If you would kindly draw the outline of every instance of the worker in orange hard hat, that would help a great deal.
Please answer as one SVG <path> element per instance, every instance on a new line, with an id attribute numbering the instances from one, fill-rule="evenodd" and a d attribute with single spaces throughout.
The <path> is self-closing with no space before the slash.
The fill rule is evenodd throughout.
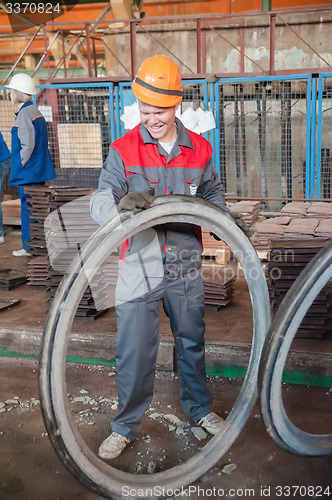
<path id="1" fill-rule="evenodd" d="M 119 274 L 116 288 L 117 346 L 116 352 L 119 410 L 112 422 L 112 434 L 104 440 L 99 449 L 99 456 L 104 459 L 112 459 L 118 456 L 130 441 L 136 438 L 141 429 L 141 418 L 152 400 L 159 336 L 159 304 L 160 300 L 169 319 L 175 342 L 180 386 L 180 400 L 183 412 L 209 432 L 215 435 L 222 427 L 225 421 L 211 410 L 212 398 L 206 385 L 204 337 L 204 297 L 201 270 L 201 258 L 202 250 L 200 229 L 189 223 L 169 223 L 139 232 L 122 245 L 120 251 Z M 175 115 L 183 96 L 180 70 L 176 63 L 164 55 L 157 55 L 146 60 L 140 68 L 132 84 L 132 89 L 138 101 L 141 123 L 112 144 L 100 176 L 98 189 L 93 193 L 91 200 L 91 215 L 101 225 L 112 217 L 116 206 L 118 212 L 146 209 L 152 204 L 155 195 L 179 194 L 203 198 L 225 209 L 224 190 L 212 165 L 212 148 L 208 141 L 199 135 L 186 129 Z"/>

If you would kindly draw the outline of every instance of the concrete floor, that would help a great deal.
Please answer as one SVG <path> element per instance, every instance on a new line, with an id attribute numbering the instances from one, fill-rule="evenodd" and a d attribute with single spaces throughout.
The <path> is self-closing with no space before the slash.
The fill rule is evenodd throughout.
<path id="1" fill-rule="evenodd" d="M 7 500 L 96 500 L 100 497 L 85 488 L 62 464 L 50 443 L 43 424 L 38 398 L 38 361 L 2 358 L 0 368 L 1 401 L 7 403 L 0 417 L 0 499 Z M 318 457 L 302 457 L 285 452 L 274 443 L 268 435 L 261 420 L 258 407 L 255 407 L 246 425 L 238 438 L 218 463 L 192 486 L 190 498 L 194 500 L 205 497 L 220 498 L 222 489 L 231 498 L 263 498 L 263 490 L 270 499 L 288 497 L 286 487 L 279 496 L 277 486 L 288 487 L 302 486 L 302 496 L 289 495 L 298 498 L 328 498 L 327 494 L 318 496 L 320 486 L 327 493 L 326 487 L 332 488 L 331 481 L 332 456 Z M 135 474 L 161 471 L 179 464 L 194 454 L 208 440 L 198 441 L 189 428 L 192 423 L 186 423 L 184 435 L 176 435 L 161 415 L 154 420 L 148 417 L 153 413 L 171 413 L 186 421 L 178 402 L 178 379 L 169 373 L 159 371 L 155 384 L 155 394 L 151 407 L 143 419 L 143 429 L 138 439 L 129 445 L 120 457 L 112 462 L 112 467 Z M 68 403 L 71 409 L 71 416 L 83 438 L 92 451 L 96 453 L 100 442 L 109 434 L 111 417 L 116 413 L 116 377 L 114 368 L 70 363 L 67 370 Z M 285 408 L 293 422 L 300 428 L 309 432 L 332 432 L 331 417 L 332 392 L 326 389 L 284 384 L 283 391 Z M 242 384 L 239 380 L 216 377 L 208 379 L 208 385 L 214 397 L 213 409 L 225 418 L 232 407 Z M 82 395 L 82 390 L 98 403 L 93 405 L 74 400 Z M 317 496 L 303 494 L 309 486 L 314 486 Z M 231 464 L 235 467 L 228 475 L 224 467 Z M 112 399 L 112 403 L 100 401 L 104 398 Z M 219 494 L 213 494 L 213 488 L 220 489 Z"/>

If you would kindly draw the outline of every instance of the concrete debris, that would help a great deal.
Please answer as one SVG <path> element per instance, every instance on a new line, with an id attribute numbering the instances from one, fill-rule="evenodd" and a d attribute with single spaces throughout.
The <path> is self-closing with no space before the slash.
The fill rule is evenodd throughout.
<path id="1" fill-rule="evenodd" d="M 74 403 L 80 402 L 85 404 L 89 404 L 94 406 L 97 405 L 97 401 L 95 399 L 91 398 L 88 396 L 76 396 L 78 397 L 74 397 L 71 402 Z"/>
<path id="2" fill-rule="evenodd" d="M 6 408 L 2 408 L 4 407 L 0 408 L 0 413 L 7 411 L 6 410 Z"/>
<path id="3" fill-rule="evenodd" d="M 104 403 L 103 402 L 111 404 L 114 402 L 110 399 L 108 398 L 101 398 L 100 401 L 100 403 Z"/>
<path id="4" fill-rule="evenodd" d="M 208 434 L 200 427 L 191 427 L 191 431 L 194 435 L 199 441 L 206 439 Z"/>
<path id="5" fill-rule="evenodd" d="M 118 407 L 118 402 L 115 402 L 115 403 L 111 405 L 111 409 L 114 410 L 116 410 Z"/>
<path id="6" fill-rule="evenodd" d="M 109 371 L 108 376 L 114 376 L 117 374 L 114 372 L 110 372 Z"/>
<path id="7" fill-rule="evenodd" d="M 4 402 L 8 405 L 13 404 L 11 405 L 16 405 L 20 402 L 18 400 L 14 399 L 9 399 Z"/>
<path id="8" fill-rule="evenodd" d="M 150 443 L 151 440 L 150 435 L 146 435 L 144 436 L 144 440 L 146 443 Z"/>
<path id="9" fill-rule="evenodd" d="M 177 427 L 175 432 L 177 436 L 184 436 L 186 434 L 185 430 L 183 426 L 179 426 L 181 427 Z"/>
<path id="10" fill-rule="evenodd" d="M 86 397 L 82 396 L 83 397 L 74 397 L 72 401 L 72 403 L 77 402 L 84 402 L 86 401 Z"/>
<path id="11" fill-rule="evenodd" d="M 5 403 L 4 402 L 0 402 L 0 408 L 4 408 L 5 407 Z"/>
<path id="12" fill-rule="evenodd" d="M 147 470 L 147 474 L 153 474 L 156 470 L 156 466 L 155 462 L 152 461 L 148 463 Z"/>
<path id="13" fill-rule="evenodd" d="M 84 389 L 82 389 L 78 392 L 81 394 L 87 394 L 90 392 Z"/>
<path id="14" fill-rule="evenodd" d="M 162 416 L 162 414 L 155 412 L 153 413 L 149 415 L 148 414 L 148 418 L 155 420 L 156 419 L 161 416 Z"/>
<path id="15" fill-rule="evenodd" d="M 223 473 L 230 475 L 237 467 L 237 465 L 233 463 L 232 463 L 225 465 L 222 470 Z"/>
<path id="16" fill-rule="evenodd" d="M 177 426 L 175 427 L 180 427 L 184 426 L 185 422 L 184 422 L 177 417 L 176 415 L 172 414 L 164 414 L 163 417 L 164 418 L 171 424 Z"/>
<path id="17" fill-rule="evenodd" d="M 176 428 L 177 427 L 173 425 L 169 425 L 168 430 L 171 432 L 175 430 Z"/>
<path id="18" fill-rule="evenodd" d="M 142 473 L 143 473 L 144 469 L 144 466 L 142 462 L 137 462 L 135 469 L 135 471 L 137 474 Z"/>

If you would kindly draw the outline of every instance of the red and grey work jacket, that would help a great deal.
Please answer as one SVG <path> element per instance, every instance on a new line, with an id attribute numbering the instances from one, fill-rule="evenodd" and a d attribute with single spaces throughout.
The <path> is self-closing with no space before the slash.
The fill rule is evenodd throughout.
<path id="1" fill-rule="evenodd" d="M 169 156 L 157 140 L 153 138 L 141 123 L 121 138 L 112 143 L 109 154 L 103 166 L 99 181 L 98 189 L 93 193 L 90 204 L 92 217 L 100 224 L 107 222 L 119 200 L 130 191 L 145 191 L 151 187 L 155 189 L 155 196 L 178 194 L 201 197 L 225 209 L 224 189 L 212 164 L 212 149 L 208 141 L 199 135 L 186 129 L 180 121 L 176 118 L 177 138 Z M 164 273 L 176 276 L 193 268 L 200 268 L 202 247 L 200 240 L 200 232 L 195 225 L 184 223 L 174 223 L 154 227 L 160 251 L 157 260 L 162 259 Z M 137 234 L 122 246 L 120 254 L 130 264 L 135 262 L 135 255 L 142 250 L 142 246 L 147 248 L 151 243 L 151 235 L 145 239 L 143 232 Z M 151 260 L 153 252 L 148 251 L 147 254 Z M 151 265 L 152 273 L 156 272 L 155 267 Z"/>

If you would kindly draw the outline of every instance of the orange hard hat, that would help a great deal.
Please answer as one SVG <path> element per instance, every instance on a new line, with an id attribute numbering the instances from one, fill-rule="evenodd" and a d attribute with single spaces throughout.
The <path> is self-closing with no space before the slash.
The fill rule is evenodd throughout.
<path id="1" fill-rule="evenodd" d="M 163 55 L 156 55 L 145 60 L 139 69 L 135 77 L 132 85 L 132 89 L 137 99 L 148 104 L 160 107 L 170 107 L 177 106 L 181 101 L 183 94 L 183 90 L 180 71 L 178 65 L 168 57 Z"/>

